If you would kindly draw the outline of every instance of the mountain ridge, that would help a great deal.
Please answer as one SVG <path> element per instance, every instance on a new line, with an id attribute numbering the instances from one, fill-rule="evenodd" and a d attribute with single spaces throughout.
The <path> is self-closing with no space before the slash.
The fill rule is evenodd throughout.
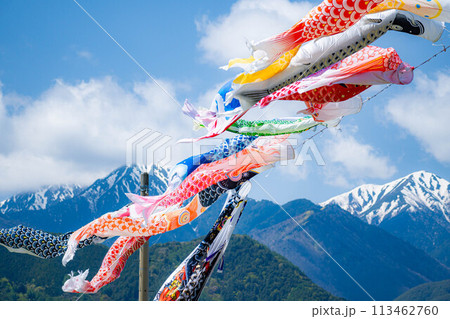
<path id="1" fill-rule="evenodd" d="M 336 295 L 355 300 L 366 300 L 367 297 L 331 260 L 291 219 L 283 210 L 285 210 L 346 268 L 350 269 L 350 273 L 365 286 L 373 287 L 374 295 L 379 300 L 391 300 L 406 290 L 424 282 L 441 280 L 450 277 L 449 269 L 430 255 L 444 263 L 442 256 L 449 256 L 448 250 L 450 246 L 445 243 L 446 228 L 430 217 L 428 211 L 419 211 L 412 214 L 407 212 L 386 220 L 378 225 L 368 225 L 367 221 L 349 213 L 336 204 L 330 204 L 322 207 L 306 199 L 297 199 L 284 204 L 282 209 L 276 204 L 267 200 L 256 201 L 250 198 L 235 232 L 249 235 L 285 257 L 297 266 L 318 284 Z M 55 232 L 63 232 L 77 229 L 104 213 L 116 210 L 129 203 L 126 192 L 139 193 L 139 173 L 137 168 L 120 167 L 86 188 L 77 196 L 40 211 L 24 211 L 20 213 L 0 214 L 0 223 L 7 224 L 17 220 L 29 226 Z M 203 236 L 215 221 L 225 200 L 224 195 L 202 215 L 184 227 L 150 238 L 151 242 L 166 243 L 172 241 L 184 242 Z M 150 178 L 151 196 L 166 189 L 167 182 L 167 170 L 161 170 Z M 424 185 L 438 190 L 438 185 L 429 183 Z M 406 228 L 413 238 L 404 238 Z M 418 237 L 424 243 L 413 243 Z M 422 244 L 426 249 L 418 248 Z M 449 223 L 441 218 L 441 222 Z"/>
<path id="2" fill-rule="evenodd" d="M 318 207 L 306 210 L 299 207 L 284 207 L 296 222 L 291 221 L 290 218 L 266 228 L 253 230 L 248 235 L 284 256 L 298 267 L 317 284 L 335 295 L 343 297 L 349 300 L 371 300 L 368 296 L 356 285 L 328 255 L 328 253 L 347 271 L 377 300 L 392 300 L 407 289 L 424 282 L 442 280 L 450 277 L 450 269 L 420 250 L 374 225 L 370 225 L 336 206 Z M 318 243 L 324 248 L 326 252 L 319 247 Z"/>

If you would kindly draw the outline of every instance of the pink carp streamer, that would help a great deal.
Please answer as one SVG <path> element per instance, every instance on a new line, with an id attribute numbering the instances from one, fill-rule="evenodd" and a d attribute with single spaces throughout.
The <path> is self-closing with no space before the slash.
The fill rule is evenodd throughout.
<path id="1" fill-rule="evenodd" d="M 373 46 L 368 46 L 363 49 L 339 62 L 310 76 L 285 87 L 261 99 L 255 106 L 264 107 L 276 100 L 298 100 L 306 102 L 308 109 L 302 113 L 314 115 L 327 104 L 331 102 L 340 102 L 345 101 L 362 92 L 373 85 L 390 83 L 403 85 L 411 82 L 413 78 L 413 68 L 401 60 L 396 51 L 392 48 L 385 49 Z"/>
<path id="2" fill-rule="evenodd" d="M 271 64 L 283 54 L 308 41 L 324 36 L 333 35 L 341 32 L 347 29 L 356 23 L 383 0 L 324 0 L 321 4 L 311 10 L 309 14 L 288 30 L 282 33 L 250 45 L 254 54 L 257 51 L 262 51 L 264 57 L 253 62 L 252 71 L 260 70 Z"/>
<path id="3" fill-rule="evenodd" d="M 129 257 L 145 243 L 150 237 L 140 236 L 142 237 L 119 237 L 110 248 L 107 253 L 97 274 L 93 277 L 91 281 L 86 280 L 89 272 L 88 270 L 75 276 L 71 273 L 69 279 L 64 284 L 62 288 L 64 292 L 79 293 L 96 293 L 99 289 L 120 277 L 120 275 Z"/>
<path id="4" fill-rule="evenodd" d="M 255 169 L 274 163 L 281 160 L 285 155 L 285 159 L 292 159 L 294 154 L 293 148 L 287 140 L 290 135 L 282 135 L 284 136 L 266 137 L 258 138 L 253 144 L 232 156 L 221 160 L 206 164 L 201 165 L 192 173 L 172 192 L 158 196 L 145 197 L 133 194 L 126 194 L 131 200 L 144 208 L 140 215 L 147 221 L 150 215 L 154 212 L 157 207 L 167 207 L 179 204 L 210 186 L 226 179 L 240 179 L 243 173 Z"/>

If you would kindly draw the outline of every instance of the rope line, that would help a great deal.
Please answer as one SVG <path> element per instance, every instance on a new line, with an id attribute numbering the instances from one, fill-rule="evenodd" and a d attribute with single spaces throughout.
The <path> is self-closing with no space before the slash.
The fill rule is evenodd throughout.
<path id="1" fill-rule="evenodd" d="M 256 181 L 258 180 L 253 180 L 282 210 L 293 220 L 302 231 L 306 233 L 309 238 L 335 263 L 339 266 L 344 273 L 355 283 L 356 283 L 358 287 L 374 301 L 376 301 L 363 287 L 360 283 L 349 274 L 331 255 L 305 228 L 300 225 L 300 223 L 295 220 L 293 216 L 288 213 L 281 205 L 261 184 Z"/>
<path id="2" fill-rule="evenodd" d="M 333 260 L 350 279 L 368 296 L 374 301 L 376 301 L 364 288 L 361 284 L 348 273 L 328 252 L 319 242 L 303 227 L 283 208 L 269 192 L 262 187 L 262 185 L 255 180 L 254 182 L 257 183 L 260 188 L 288 215 L 307 236 L 317 244 L 319 248 L 325 252 L 329 258 Z M 442 53 L 447 51 L 448 48 L 450 48 L 450 45 L 442 47 L 444 48 L 432 56 L 415 67 L 413 69 L 417 69 L 430 61 L 435 58 Z M 394 84 L 390 83 L 382 89 L 375 94 L 363 101 L 363 104 L 374 98 L 389 88 Z M 303 141 L 303 143 L 296 147 L 300 147 L 310 140 L 322 133 L 329 128 L 327 127 L 322 128 L 322 129 Z"/>
<path id="3" fill-rule="evenodd" d="M 115 43 L 154 83 L 169 97 L 178 105 L 181 107 L 181 104 L 157 81 L 134 57 L 112 36 L 109 33 L 102 25 L 89 14 L 89 12 L 75 0 L 73 0 L 78 7 Z M 363 288 L 361 284 L 348 273 L 309 232 L 296 221 L 278 202 L 272 195 L 255 180 L 254 182 L 285 212 L 309 238 L 325 252 L 328 257 L 342 269 L 348 277 L 374 301 L 376 300 Z M 415 67 L 414 70 L 419 68 L 450 48 L 450 44 L 449 46 L 444 46 L 442 50 L 436 53 Z M 363 104 L 371 100 L 392 86 L 392 82 L 373 95 L 363 101 Z M 326 126 L 302 142 L 298 147 L 302 146 L 307 142 L 325 131 L 328 127 Z M 85 293 L 84 291 L 76 300 L 77 301 L 81 299 Z M 155 244 L 160 240 L 161 234 L 156 241 Z M 262 117 L 265 113 L 264 111 L 258 118 Z M 114 267 L 117 264 L 118 260 L 113 263 Z"/>
<path id="4" fill-rule="evenodd" d="M 415 70 L 419 68 L 430 61 L 435 58 L 439 55 L 445 52 L 447 52 L 447 49 L 450 48 L 450 45 L 446 45 L 448 46 L 444 46 L 442 50 L 436 53 L 430 57 L 426 60 L 422 62 L 418 65 L 412 68 Z M 368 98 L 363 101 L 363 104 L 369 101 L 377 96 L 386 90 L 394 84 L 392 83 L 391 83 L 387 85 L 382 89 L 372 96 Z"/>
<path id="5" fill-rule="evenodd" d="M 78 7 L 83 11 L 84 11 L 87 16 L 107 35 L 130 59 L 153 81 L 163 92 L 175 102 L 178 106 L 182 107 L 180 103 L 157 81 L 135 58 L 104 28 L 103 27 L 97 20 L 90 15 L 88 11 L 75 0 L 73 0 Z"/>
<path id="6" fill-rule="evenodd" d="M 443 49 L 432 56 L 428 59 L 419 64 L 418 66 L 414 67 L 414 69 L 417 69 L 423 65 L 429 62 L 440 54 L 447 51 L 448 48 L 450 48 L 450 45 L 446 46 L 444 46 Z"/>

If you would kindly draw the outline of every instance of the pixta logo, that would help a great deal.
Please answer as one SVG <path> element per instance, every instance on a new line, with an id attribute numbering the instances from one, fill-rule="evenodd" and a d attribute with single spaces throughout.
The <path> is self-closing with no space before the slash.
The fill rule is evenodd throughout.
<path id="1" fill-rule="evenodd" d="M 298 154 L 295 163 L 296 166 L 300 166 L 304 164 L 306 160 L 307 161 L 315 161 L 315 163 L 319 166 L 325 166 L 325 162 L 322 155 L 318 148 L 313 139 L 309 139 L 304 142 L 305 143 L 300 144 L 300 151 L 297 150 Z"/>
<path id="2" fill-rule="evenodd" d="M 326 164 L 322 155 L 314 140 L 311 138 L 301 141 L 299 136 L 295 137 L 291 137 L 287 139 L 289 143 L 293 148 L 295 152 L 295 158 L 292 158 L 285 154 L 280 161 L 280 166 L 292 165 L 292 159 L 294 166 L 301 166 L 305 164 L 305 162 L 310 161 L 315 162 L 317 166 L 325 166 Z"/>
<path id="3" fill-rule="evenodd" d="M 274 147 L 279 153 L 278 165 L 283 166 L 291 165 L 300 166 L 304 165 L 308 161 L 314 162 L 319 166 L 324 166 L 325 162 L 323 157 L 316 144 L 313 139 L 309 139 L 302 141 L 297 137 L 291 137 L 286 139 L 286 141 L 280 143 L 279 147 Z M 226 141 L 221 138 L 209 138 L 197 143 L 192 143 L 192 155 L 198 155 L 207 152 Z M 248 153 L 246 161 L 241 162 L 241 165 L 247 165 L 253 163 L 264 164 L 266 160 L 256 152 L 252 153 Z M 236 155 L 234 154 L 228 157 L 227 165 L 234 166 L 238 163 Z M 261 144 L 261 139 L 271 139 L 276 137 L 261 137 L 253 142 L 253 145 Z M 197 157 L 193 159 L 195 165 L 201 164 L 197 161 L 201 158 Z"/>
<path id="4" fill-rule="evenodd" d="M 145 128 L 127 140 L 127 145 L 126 160 L 127 166 L 137 165 L 138 166 L 148 166 L 151 164 L 157 164 L 161 166 L 167 165 L 171 159 L 171 147 L 169 143 L 173 138 L 160 132 Z"/>
<path id="5" fill-rule="evenodd" d="M 152 164 L 156 164 L 159 166 L 165 166 L 171 162 L 172 158 L 173 137 L 151 129 L 145 128 L 127 140 L 127 146 L 126 161 L 128 166 L 137 165 L 137 166 L 148 167 Z M 319 166 L 324 166 L 325 162 L 318 148 L 313 139 L 308 139 L 301 142 L 298 138 L 290 137 L 273 148 L 279 154 L 278 165 L 283 166 L 292 165 L 292 161 L 295 166 L 301 166 L 308 161 L 313 161 Z M 186 154 L 186 158 L 193 156 L 193 164 L 197 165 L 201 164 L 199 155 L 215 149 L 219 154 L 229 149 L 230 140 L 227 141 L 221 138 L 212 138 L 191 144 L 192 148 L 190 154 Z M 257 152 L 248 152 L 245 159 L 241 158 L 239 160 L 235 153 L 231 153 L 225 164 L 235 168 L 236 165 L 243 166 L 251 164 L 265 164 L 266 160 L 262 155 Z M 249 147 L 255 147 L 266 144 L 261 139 L 272 139 L 269 137 L 261 137 L 253 142 L 253 146 L 249 145 Z M 219 155 L 218 159 L 222 159 Z"/>

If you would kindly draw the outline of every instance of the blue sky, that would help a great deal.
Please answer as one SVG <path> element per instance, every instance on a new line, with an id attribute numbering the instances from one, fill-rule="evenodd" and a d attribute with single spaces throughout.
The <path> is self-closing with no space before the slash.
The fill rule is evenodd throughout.
<path id="1" fill-rule="evenodd" d="M 0 1 L 0 14 L 0 201 L 19 191 L 33 190 L 44 184 L 78 183 L 87 185 L 126 162 L 126 140 L 144 128 L 151 128 L 172 136 L 173 163 L 191 155 L 192 146 L 173 143 L 181 137 L 199 136 L 200 132 L 193 132 L 190 120 L 181 113 L 179 106 L 169 97 L 72 1 Z M 301 166 L 278 167 L 259 177 L 257 181 L 281 203 L 300 197 L 320 202 L 364 183 L 385 183 L 419 170 L 426 170 L 450 180 L 450 162 L 450 104 L 450 55 L 448 51 L 416 71 L 414 81 L 408 86 L 393 86 L 363 106 L 362 112 L 343 119 L 340 131 L 327 131 L 313 139 L 326 165 L 318 166 L 315 161 L 307 161 Z M 291 26 L 320 1 L 256 0 L 224 1 L 80 1 L 78 1 L 181 105 L 186 98 L 196 105 L 208 106 L 218 87 L 237 73 L 217 69 L 230 58 L 248 56 L 245 39 L 258 40 L 277 33 Z M 440 44 L 450 44 L 449 32 L 445 31 L 441 41 L 434 45 L 426 40 L 402 33 L 390 32 L 373 44 L 382 47 L 394 47 L 402 59 L 412 65 L 417 65 L 441 49 Z M 265 114 L 266 118 L 290 114 L 299 107 L 277 103 Z M 256 184 L 251 195 L 256 199 L 269 198 Z M 381 86 L 364 93 L 363 98 L 373 95 Z M 315 133 L 308 132 L 299 136 L 302 140 Z M 248 113 L 247 119 L 257 115 L 256 111 Z"/>

